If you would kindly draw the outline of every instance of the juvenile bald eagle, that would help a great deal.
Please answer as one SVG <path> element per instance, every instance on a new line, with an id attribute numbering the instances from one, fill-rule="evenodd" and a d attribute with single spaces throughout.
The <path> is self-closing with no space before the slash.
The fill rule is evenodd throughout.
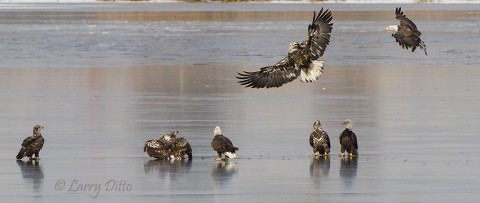
<path id="1" fill-rule="evenodd" d="M 308 34 L 304 41 L 300 44 L 297 42 L 291 42 L 289 45 L 289 51 L 287 56 L 274 65 L 261 68 L 260 71 L 252 72 L 245 71 L 237 76 L 241 85 L 253 88 L 266 88 L 279 87 L 294 80 L 300 76 L 300 80 L 303 82 L 312 82 L 317 80 L 323 74 L 324 66 L 324 60 L 318 59 L 323 55 L 326 48 L 329 43 L 330 35 L 332 29 L 333 23 L 329 23 L 332 19 L 332 14 L 328 9 L 323 12 L 323 8 L 318 14 L 318 15 L 314 12 L 312 23 L 308 27 Z"/>
<path id="2" fill-rule="evenodd" d="M 219 161 L 221 160 L 222 154 L 224 154 L 226 159 L 230 158 L 234 159 L 238 157 L 236 155 L 234 151 L 239 150 L 239 148 L 233 146 L 232 142 L 231 142 L 227 137 L 223 136 L 222 132 L 219 126 L 217 126 L 214 130 L 214 137 L 212 141 L 211 142 L 211 146 L 213 150 L 217 152 L 218 156 L 215 160 Z"/>
<path id="3" fill-rule="evenodd" d="M 311 133 L 309 141 L 313 149 L 314 156 L 317 156 L 322 155 L 327 156 L 329 155 L 331 146 L 329 137 L 327 133 L 322 129 L 321 124 L 319 120 L 316 120 L 313 125 L 314 131 Z"/>
<path id="4" fill-rule="evenodd" d="M 173 155 L 171 151 L 172 144 L 174 138 L 178 132 L 179 131 L 175 131 L 166 134 L 159 139 L 157 140 L 149 140 L 145 143 L 144 148 L 144 152 L 145 152 L 151 157 L 153 157 L 159 159 L 170 159 Z"/>
<path id="5" fill-rule="evenodd" d="M 341 156 L 343 157 L 346 150 L 350 157 L 358 155 L 358 146 L 356 134 L 352 131 L 352 127 L 353 125 L 351 121 L 352 120 L 346 119 L 343 123 L 345 130 L 341 133 L 339 137 L 341 148 Z"/>
<path id="6" fill-rule="evenodd" d="M 393 25 L 385 27 L 385 30 L 392 31 L 393 33 L 392 35 L 396 40 L 402 48 L 407 49 L 411 48 L 411 51 L 414 52 L 417 46 L 425 52 L 425 55 L 427 55 L 426 46 L 424 42 L 420 38 L 421 33 L 413 22 L 403 14 L 403 11 L 401 11 L 401 7 L 397 7 L 395 12 L 396 16 L 396 19 L 400 21 L 400 25 Z"/>
<path id="7" fill-rule="evenodd" d="M 24 139 L 21 145 L 21 149 L 16 157 L 16 159 L 21 159 L 26 156 L 31 160 L 40 160 L 39 153 L 42 148 L 44 143 L 44 139 L 40 132 L 44 127 L 40 125 L 36 125 L 33 129 L 33 135 L 28 137 Z M 33 155 L 35 155 L 35 158 L 32 158 Z"/>
<path id="8" fill-rule="evenodd" d="M 175 137 L 173 140 L 172 146 L 171 148 L 171 152 L 173 156 L 172 158 L 177 159 L 184 159 L 184 156 L 187 155 L 189 160 L 192 160 L 192 149 L 190 145 L 186 139 L 182 137 L 178 138 Z"/>

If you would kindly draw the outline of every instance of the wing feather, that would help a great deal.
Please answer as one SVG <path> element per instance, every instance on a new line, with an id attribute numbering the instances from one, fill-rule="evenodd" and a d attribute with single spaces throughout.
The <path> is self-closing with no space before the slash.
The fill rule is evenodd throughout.
<path id="1" fill-rule="evenodd" d="M 247 87 L 256 88 L 266 88 L 279 87 L 285 84 L 294 80 L 298 77 L 300 73 L 299 69 L 295 68 L 294 62 L 287 56 L 276 64 L 272 66 L 269 66 L 261 68 L 260 71 L 253 72 L 249 72 L 245 71 L 242 73 L 238 73 L 237 79 L 240 79 L 239 83 Z"/>
<path id="2" fill-rule="evenodd" d="M 300 45 L 304 53 L 305 52 L 309 54 L 310 60 L 315 60 L 321 57 L 324 53 L 326 48 L 330 41 L 330 34 L 334 24 L 330 22 L 333 19 L 331 11 L 327 10 L 323 11 L 323 7 L 317 15 L 314 11 L 314 14 L 312 22 L 308 27 L 308 35 L 304 41 Z"/>
<path id="3" fill-rule="evenodd" d="M 401 11 L 401 7 L 397 7 L 395 12 L 396 14 L 396 19 L 400 21 L 400 26 L 406 27 L 411 29 L 411 30 L 415 31 L 419 33 L 419 35 L 421 34 L 417 29 L 416 25 L 408 18 L 403 13 L 403 11 Z"/>
<path id="4" fill-rule="evenodd" d="M 351 133 L 351 137 L 353 144 L 358 151 L 358 146 L 356 134 L 352 132 Z"/>

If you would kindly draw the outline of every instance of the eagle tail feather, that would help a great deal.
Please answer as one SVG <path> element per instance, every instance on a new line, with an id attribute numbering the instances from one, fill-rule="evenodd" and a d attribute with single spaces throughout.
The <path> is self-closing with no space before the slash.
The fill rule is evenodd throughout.
<path id="1" fill-rule="evenodd" d="M 27 149 L 25 148 L 27 147 L 22 147 L 16 157 L 16 159 L 22 159 L 25 155 Z"/>
<path id="2" fill-rule="evenodd" d="M 236 159 L 237 157 L 235 153 L 236 152 L 225 152 L 225 156 L 226 156 L 231 159 Z"/>
<path id="3" fill-rule="evenodd" d="M 426 55 L 427 55 L 427 51 L 425 43 L 422 41 L 420 41 L 419 45 L 422 50 L 424 50 L 425 54 Z"/>
<path id="4" fill-rule="evenodd" d="M 307 70 L 302 70 L 300 74 L 300 78 L 301 82 L 311 82 L 315 81 L 323 75 L 324 67 L 324 60 L 312 60 Z"/>

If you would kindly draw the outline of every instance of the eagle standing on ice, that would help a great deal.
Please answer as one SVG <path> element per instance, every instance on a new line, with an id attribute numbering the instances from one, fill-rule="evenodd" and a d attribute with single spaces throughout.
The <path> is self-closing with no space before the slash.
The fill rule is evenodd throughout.
<path id="1" fill-rule="evenodd" d="M 217 126 L 214 130 L 214 137 L 212 141 L 211 142 L 211 146 L 213 150 L 217 152 L 218 156 L 216 159 L 217 161 L 221 161 L 222 154 L 224 154 L 226 159 L 230 158 L 234 159 L 238 157 L 236 156 L 235 151 L 240 149 L 239 148 L 235 147 L 234 147 L 232 143 L 227 137 L 223 136 L 222 132 L 219 126 Z"/>
<path id="2" fill-rule="evenodd" d="M 313 149 L 314 156 L 318 156 L 320 155 L 327 156 L 329 155 L 331 146 L 329 137 L 327 133 L 322 129 L 321 124 L 319 120 L 316 120 L 313 125 L 314 131 L 311 133 L 309 141 Z"/>
<path id="3" fill-rule="evenodd" d="M 312 82 L 317 80 L 323 74 L 324 66 L 324 60 L 318 59 L 323 55 L 326 48 L 330 41 L 330 34 L 332 30 L 333 23 L 329 23 L 332 19 L 332 14 L 327 8 L 324 12 L 322 8 L 318 15 L 314 12 L 312 23 L 308 27 L 308 35 L 302 43 L 292 42 L 289 45 L 289 51 L 287 56 L 274 65 L 261 68 L 260 71 L 254 72 L 249 72 L 245 71 L 237 76 L 241 85 L 253 88 L 266 88 L 279 87 L 294 80 L 300 76 L 301 82 Z"/>
<path id="4" fill-rule="evenodd" d="M 395 12 L 396 14 L 396 19 L 400 21 L 400 25 L 393 25 L 385 27 L 385 30 L 392 31 L 393 33 L 392 35 L 396 40 L 402 48 L 407 49 L 411 48 L 411 51 L 414 52 L 417 46 L 425 52 L 425 55 L 427 55 L 426 46 L 424 42 L 420 38 L 421 32 L 417 28 L 415 24 L 402 13 L 401 7 L 397 7 Z"/>
<path id="5" fill-rule="evenodd" d="M 28 137 L 23 140 L 20 151 L 16 157 L 16 159 L 21 159 L 26 156 L 31 160 L 40 160 L 39 153 L 42 148 L 44 143 L 44 139 L 40 132 L 44 127 L 40 125 L 36 125 L 33 129 L 33 135 Z M 35 158 L 32 158 L 33 155 L 35 155 Z"/>
<path id="6" fill-rule="evenodd" d="M 145 152 L 151 157 L 157 158 L 158 159 L 170 159 L 172 154 L 170 149 L 172 145 L 173 141 L 173 140 L 178 132 L 179 131 L 174 131 L 169 133 L 164 135 L 164 136 L 157 140 L 149 140 L 145 143 L 144 148 L 144 152 Z"/>
<path id="7" fill-rule="evenodd" d="M 180 159 L 178 160 L 184 159 L 184 156 L 187 155 L 189 160 L 192 160 L 192 150 L 191 146 L 186 139 L 182 137 L 178 138 L 176 138 L 176 134 L 175 133 L 171 147 L 171 158 L 174 159 Z"/>
<path id="8" fill-rule="evenodd" d="M 358 155 L 358 146 L 356 134 L 352 131 L 352 124 L 351 120 L 347 119 L 343 122 L 345 129 L 342 133 L 341 133 L 339 137 L 341 148 L 341 157 L 344 157 L 344 154 L 346 150 L 350 157 Z"/>

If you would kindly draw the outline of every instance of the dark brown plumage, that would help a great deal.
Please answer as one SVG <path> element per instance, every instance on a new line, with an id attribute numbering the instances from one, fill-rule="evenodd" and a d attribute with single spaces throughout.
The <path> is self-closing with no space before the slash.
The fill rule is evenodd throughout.
<path id="1" fill-rule="evenodd" d="M 144 148 L 144 152 L 145 152 L 151 157 L 153 157 L 159 159 L 170 159 L 172 155 L 171 149 L 173 141 L 173 140 L 178 132 L 179 131 L 175 131 L 166 134 L 159 139 L 157 140 L 149 140 L 145 143 Z"/>
<path id="2" fill-rule="evenodd" d="M 329 155 L 331 146 L 329 137 L 327 133 L 322 129 L 321 124 L 319 120 L 318 120 L 314 122 L 313 126 L 314 130 L 311 134 L 309 140 L 310 144 L 313 149 L 314 156 L 325 155 L 325 156 Z"/>
<path id="3" fill-rule="evenodd" d="M 392 35 L 403 49 L 411 49 L 412 53 L 415 51 L 417 46 L 425 52 L 425 55 L 427 55 L 426 46 L 424 42 L 420 39 L 421 33 L 413 22 L 403 14 L 403 11 L 401 11 L 401 7 L 397 7 L 395 12 L 396 18 L 400 23 L 400 25 L 396 25 L 388 26 L 384 29 L 389 30 L 394 32 Z"/>
<path id="4" fill-rule="evenodd" d="M 333 23 L 330 23 L 332 19 L 332 14 L 328 9 L 323 12 L 323 8 L 318 14 L 318 15 L 314 12 L 312 23 L 308 26 L 308 34 L 304 41 L 300 44 L 297 42 L 290 43 L 288 55 L 273 66 L 269 66 L 261 68 L 260 71 L 238 73 L 239 83 L 247 87 L 256 88 L 266 88 L 279 87 L 294 80 L 300 76 L 301 82 L 312 82 L 318 79 L 323 74 L 324 66 L 324 61 L 319 59 L 323 55 L 326 48 L 329 43 L 330 35 L 332 29 Z"/>
<path id="5" fill-rule="evenodd" d="M 190 145 L 186 139 L 182 137 L 178 138 L 174 138 L 174 140 L 172 146 L 172 155 L 177 159 L 184 159 L 184 156 L 187 155 L 189 160 L 193 159 L 192 158 L 192 149 Z"/>
<path id="6" fill-rule="evenodd" d="M 358 155 L 358 146 L 356 134 L 352 131 L 352 122 L 348 119 L 343 122 L 344 127 L 345 125 L 345 130 L 340 134 L 339 139 L 341 147 L 341 155 L 343 158 L 345 151 L 349 152 L 349 156 L 354 156 Z"/>
<path id="7" fill-rule="evenodd" d="M 19 152 L 16 157 L 16 159 L 21 159 L 26 156 L 31 160 L 38 160 L 40 159 L 39 154 L 40 150 L 43 148 L 44 142 L 45 141 L 40 131 L 44 128 L 44 127 L 40 125 L 36 125 L 33 129 L 33 135 L 28 137 L 24 139 L 21 145 L 21 148 Z M 35 154 L 35 158 L 31 157 Z"/>
<path id="8" fill-rule="evenodd" d="M 211 146 L 213 150 L 217 152 L 218 158 L 217 156 L 216 160 L 221 160 L 222 154 L 225 155 L 225 158 L 235 158 L 237 157 L 235 153 L 236 150 L 239 150 L 239 148 L 233 146 L 232 142 L 226 137 L 224 136 L 223 135 L 219 126 L 217 126 L 214 131 L 214 138 L 212 139 Z"/>

